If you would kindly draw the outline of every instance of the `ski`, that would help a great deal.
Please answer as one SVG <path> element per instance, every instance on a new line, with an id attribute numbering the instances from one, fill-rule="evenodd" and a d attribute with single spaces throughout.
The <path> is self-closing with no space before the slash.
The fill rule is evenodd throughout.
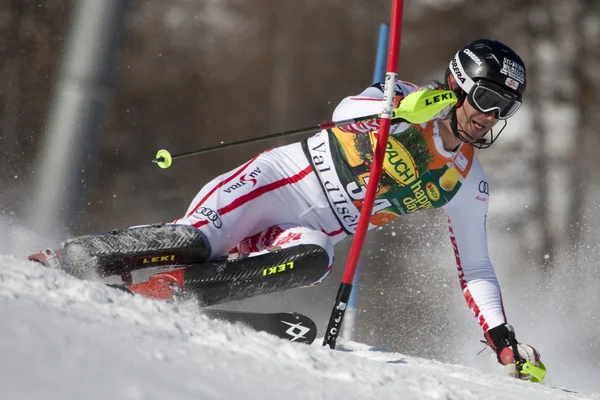
<path id="1" fill-rule="evenodd" d="M 312 344 L 317 335 L 317 329 L 316 325 L 312 319 L 300 313 L 292 312 L 265 313 L 211 309 L 203 309 L 201 312 L 210 318 L 222 320 L 232 323 L 240 323 L 249 327 L 257 331 L 262 331 L 292 342 L 308 344 Z M 134 295 L 133 293 L 128 290 L 126 285 L 118 284 L 106 284 L 110 287 Z"/>
<path id="2" fill-rule="evenodd" d="M 208 309 L 201 311 L 206 315 L 211 318 L 223 320 L 233 323 L 240 323 L 250 327 L 258 331 L 263 331 L 289 341 L 292 342 L 310 344 L 315 340 L 317 333 L 317 327 L 313 320 L 306 316 L 295 312 L 263 313 Z"/>
<path id="3" fill-rule="evenodd" d="M 302 314 L 294 312 L 264 313 L 210 309 L 204 309 L 202 312 L 210 318 L 224 320 L 233 323 L 241 323 L 257 331 L 263 331 L 286 340 L 299 343 L 312 344 L 316 337 L 317 333 L 317 327 L 313 320 Z M 107 283 L 106 285 L 114 289 L 122 291 L 132 295 L 135 295 L 129 288 L 127 284 L 115 284 Z M 40 262 L 42 265 L 46 265 L 45 254 L 37 254 L 29 257 L 29 260 Z"/>
<path id="4" fill-rule="evenodd" d="M 562 387 L 555 386 L 547 384 L 542 383 L 542 385 L 553 389 L 562 391 L 566 393 L 577 394 L 585 395 L 590 396 L 589 394 L 584 393 L 572 390 Z"/>

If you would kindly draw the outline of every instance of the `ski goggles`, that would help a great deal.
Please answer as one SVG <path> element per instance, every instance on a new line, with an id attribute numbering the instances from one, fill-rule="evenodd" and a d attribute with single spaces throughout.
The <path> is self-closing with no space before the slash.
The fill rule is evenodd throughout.
<path id="1" fill-rule="evenodd" d="M 514 115 L 520 107 L 522 103 L 518 95 L 508 92 L 501 87 L 490 82 L 482 81 L 477 81 L 474 85 L 468 95 L 468 101 L 474 108 L 483 113 L 488 113 L 492 111 L 496 111 L 496 117 L 501 120 L 507 119 Z"/>

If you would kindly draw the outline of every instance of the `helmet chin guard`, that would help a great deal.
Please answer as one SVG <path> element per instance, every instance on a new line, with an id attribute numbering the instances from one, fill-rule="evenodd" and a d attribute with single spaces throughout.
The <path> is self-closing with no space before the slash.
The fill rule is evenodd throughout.
<path id="1" fill-rule="evenodd" d="M 489 138 L 483 138 L 476 139 L 472 138 L 467 132 L 460 128 L 458 126 L 456 115 L 456 108 L 453 108 L 450 120 L 450 124 L 451 130 L 455 137 L 459 138 L 460 140 L 473 146 L 480 149 L 484 149 L 488 148 L 495 142 L 507 125 L 507 120 L 503 120 L 504 124 L 498 133 L 494 135 L 493 128 L 486 132 L 484 136 L 485 136 L 489 133 Z"/>

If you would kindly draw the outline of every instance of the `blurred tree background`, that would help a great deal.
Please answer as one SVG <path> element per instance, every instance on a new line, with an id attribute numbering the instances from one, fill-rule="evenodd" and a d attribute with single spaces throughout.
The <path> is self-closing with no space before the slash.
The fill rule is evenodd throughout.
<path id="1" fill-rule="evenodd" d="M 233 168 L 262 151 L 303 137 L 245 146 L 177 161 L 164 171 L 149 162 L 161 147 L 177 153 L 329 121 L 338 101 L 367 87 L 372 78 L 379 24 L 389 22 L 390 1 L 318 0 L 130 0 L 106 122 L 86 176 L 75 223 L 66 227 L 69 236 L 146 223 L 169 221 L 182 216 L 192 198 L 208 179 Z M 491 149 L 478 152 L 492 187 L 489 222 L 491 252 L 503 289 L 508 315 L 518 332 L 543 350 L 573 338 L 572 331 L 600 317 L 598 306 L 597 236 L 600 187 L 597 128 L 600 116 L 600 2 L 596 0 L 558 1 L 427 0 L 405 2 L 399 77 L 420 85 L 441 79 L 452 55 L 468 42 L 482 36 L 502 40 L 521 54 L 528 67 L 528 88 L 524 106 Z M 363 258 L 356 340 L 397 349 L 405 353 L 449 361 L 471 361 L 481 335 L 460 294 L 444 213 L 438 210 L 407 217 L 369 235 Z M 4 160 L 0 176 L 3 224 L 36 231 L 28 220 L 43 137 L 76 0 L 5 0 L 0 3 L 0 143 Z M 350 240 L 338 245 L 335 273 L 309 295 L 303 288 L 246 302 L 238 307 L 274 309 L 284 304 L 314 317 L 324 329 L 346 260 Z M 575 347 L 555 352 L 549 360 L 565 360 L 576 351 L 584 365 L 597 363 L 600 355 L 582 349 L 597 348 L 597 333 L 579 329 Z M 553 331 L 553 339 L 541 339 L 539 329 Z M 55 244 L 66 237 L 51 237 Z M 29 246 L 23 253 L 39 250 Z"/>

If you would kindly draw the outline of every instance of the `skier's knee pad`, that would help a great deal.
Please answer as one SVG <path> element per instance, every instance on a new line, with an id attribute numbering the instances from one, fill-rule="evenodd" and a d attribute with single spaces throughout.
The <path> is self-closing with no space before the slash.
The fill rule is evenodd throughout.
<path id="1" fill-rule="evenodd" d="M 328 252 L 323 247 L 313 244 L 302 244 L 297 246 L 274 250 L 254 256 L 237 258 L 232 260 L 215 260 L 200 264 L 191 265 L 186 268 L 184 274 L 184 287 L 189 292 L 195 293 L 204 305 L 209 305 L 233 301 L 309 285 L 318 280 L 328 270 L 330 265 Z"/>
<path id="2" fill-rule="evenodd" d="M 183 265 L 205 261 L 209 257 L 210 251 L 208 243 L 201 232 L 193 226 L 168 224 L 166 225 L 151 225 L 111 231 L 106 233 L 83 236 L 68 240 L 63 246 L 62 253 L 62 258 L 65 269 L 70 273 L 77 276 L 84 275 L 94 268 L 100 276 L 126 273 L 139 269 L 169 265 Z"/>

